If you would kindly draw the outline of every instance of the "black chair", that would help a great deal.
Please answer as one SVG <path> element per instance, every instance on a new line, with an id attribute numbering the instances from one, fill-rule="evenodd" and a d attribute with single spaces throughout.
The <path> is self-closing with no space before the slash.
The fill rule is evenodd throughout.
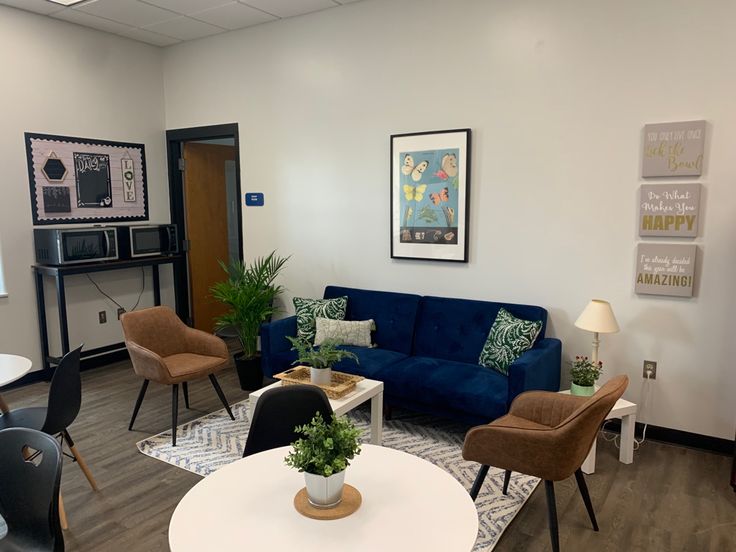
<path id="1" fill-rule="evenodd" d="M 57 508 L 62 464 L 62 455 L 60 447 L 53 437 L 39 431 L 22 428 L 13 428 L 0 431 L 0 513 L 7 525 L 7 534 L 0 541 L 0 552 L 33 551 L 64 552 L 64 542 Z"/>
<path id="2" fill-rule="evenodd" d="M 323 390 L 317 387 L 309 385 L 289 385 L 274 388 L 264 392 L 257 401 L 244 450 L 243 457 L 290 444 L 301 436 L 294 431 L 295 426 L 308 424 L 318 411 L 322 414 L 323 419 L 330 420 L 333 412 L 327 396 Z"/>
<path id="3" fill-rule="evenodd" d="M 86 462 L 78 450 L 67 429 L 75 420 L 79 412 L 81 404 L 80 354 L 83 344 L 76 349 L 71 351 L 64 356 L 56 368 L 50 384 L 47 407 L 33 407 L 16 409 L 0 416 L 0 430 L 13 427 L 35 429 L 55 437 L 60 436 L 62 445 L 65 441 L 75 460 L 79 465 L 93 490 L 98 491 L 96 482 Z M 62 525 L 66 529 L 66 521 L 62 503 L 61 509 Z"/>

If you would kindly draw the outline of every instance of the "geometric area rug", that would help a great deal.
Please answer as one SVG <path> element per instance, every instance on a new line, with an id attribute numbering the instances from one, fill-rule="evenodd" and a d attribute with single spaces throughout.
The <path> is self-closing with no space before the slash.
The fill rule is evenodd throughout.
<path id="1" fill-rule="evenodd" d="M 221 467 L 241 458 L 249 426 L 247 399 L 231 406 L 236 421 L 231 421 L 224 409 L 178 426 L 176 447 L 171 447 L 171 432 L 167 431 L 138 442 L 137 447 L 144 454 L 205 477 Z M 395 411 L 391 420 L 384 420 L 383 445 L 418 456 L 445 470 L 457 479 L 466 489 L 470 489 L 479 468 L 479 464 L 463 460 L 461 453 L 466 427 L 431 416 Z M 538 478 L 516 473 L 512 474 L 507 496 L 502 493 L 504 471 L 491 467 L 475 503 L 479 518 L 479 531 L 473 552 L 489 552 L 493 549 L 504 531 L 525 503 L 539 482 Z M 370 442 L 370 416 L 368 408 L 360 407 L 347 414 L 363 432 L 363 442 Z"/>

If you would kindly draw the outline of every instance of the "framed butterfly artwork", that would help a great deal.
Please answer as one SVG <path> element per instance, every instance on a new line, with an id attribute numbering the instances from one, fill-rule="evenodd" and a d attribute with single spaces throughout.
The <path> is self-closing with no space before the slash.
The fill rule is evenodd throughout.
<path id="1" fill-rule="evenodd" d="M 468 262 L 468 245 L 471 129 L 466 129 L 450 130 L 391 135 L 391 258 L 463 262 Z"/>

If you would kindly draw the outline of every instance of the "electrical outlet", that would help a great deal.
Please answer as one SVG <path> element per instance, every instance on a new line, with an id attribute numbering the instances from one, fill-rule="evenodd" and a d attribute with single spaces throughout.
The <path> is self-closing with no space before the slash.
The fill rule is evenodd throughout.
<path id="1" fill-rule="evenodd" d="M 100 324 L 104 324 L 107 322 L 106 311 L 99 311 L 98 315 Z"/>
<path id="2" fill-rule="evenodd" d="M 127 311 L 122 307 L 117 309 L 117 319 L 120 320 L 122 314 L 123 314 Z"/>
<path id="3" fill-rule="evenodd" d="M 644 360 L 643 365 L 643 378 L 648 379 L 652 379 L 656 379 L 657 366 L 657 362 L 655 361 Z M 650 372 L 649 377 L 647 378 L 647 372 Z"/>

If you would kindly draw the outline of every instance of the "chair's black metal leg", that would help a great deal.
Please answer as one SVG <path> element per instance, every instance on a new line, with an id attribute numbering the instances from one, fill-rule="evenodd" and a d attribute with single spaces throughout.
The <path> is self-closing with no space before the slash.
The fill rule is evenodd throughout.
<path id="1" fill-rule="evenodd" d="M 185 404 L 186 409 L 190 409 L 189 397 L 188 386 L 188 381 L 187 383 L 186 381 L 182 383 L 183 392 Z"/>
<path id="2" fill-rule="evenodd" d="M 143 383 L 138 395 L 130 422 L 128 430 L 130 431 L 133 429 L 133 425 L 138 413 L 146 392 L 149 382 L 146 378 Z"/>
<path id="3" fill-rule="evenodd" d="M 172 387 L 172 446 L 176 446 L 177 427 L 178 409 L 178 384 L 173 384 Z"/>
<path id="4" fill-rule="evenodd" d="M 553 552 L 559 552 L 559 540 L 558 525 L 554 487 L 554 482 L 545 479 L 546 496 L 548 509 L 549 529 L 552 547 Z"/>
<path id="5" fill-rule="evenodd" d="M 217 394 L 225 408 L 231 419 L 234 421 L 235 419 L 230 407 L 224 394 L 214 374 L 210 374 L 209 378 Z"/>
<path id="6" fill-rule="evenodd" d="M 592 524 L 594 531 L 599 531 L 599 529 L 590 497 L 585 479 L 580 467 L 575 473 L 576 480 Z"/>
<path id="7" fill-rule="evenodd" d="M 503 494 L 506 495 L 508 494 L 508 487 L 510 482 L 511 470 L 505 470 L 503 488 Z"/>
<path id="8" fill-rule="evenodd" d="M 489 465 L 481 465 L 478 473 L 470 491 L 470 495 L 473 501 L 475 501 L 478 495 L 489 469 Z"/>

